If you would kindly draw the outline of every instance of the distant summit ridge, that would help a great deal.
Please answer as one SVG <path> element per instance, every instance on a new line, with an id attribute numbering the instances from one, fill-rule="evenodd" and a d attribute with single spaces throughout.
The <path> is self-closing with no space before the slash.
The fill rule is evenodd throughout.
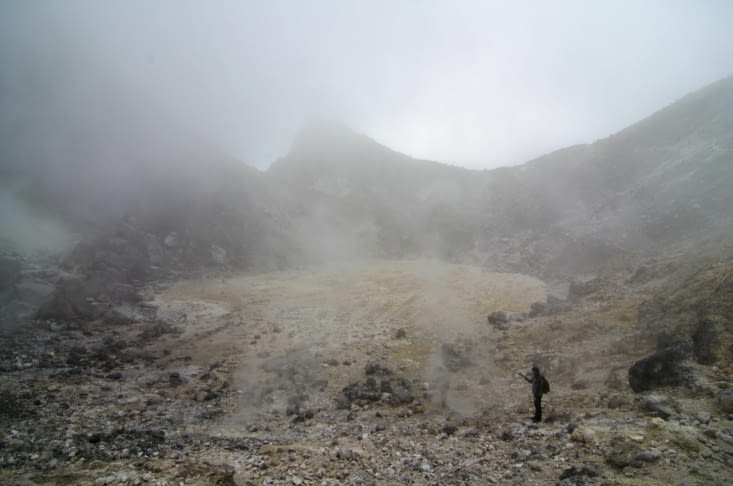
<path id="1" fill-rule="evenodd" d="M 404 256 L 433 252 L 438 256 L 485 262 L 479 254 L 509 245 L 512 252 L 492 264 L 530 272 L 544 269 L 592 270 L 598 264 L 615 266 L 635 254 L 661 248 L 687 250 L 700 242 L 733 235 L 733 125 L 733 77 L 729 77 L 686 96 L 633 125 L 602 140 L 561 149 L 518 166 L 476 171 L 415 159 L 395 151 L 339 123 L 316 122 L 308 124 L 296 138 L 289 153 L 274 164 L 266 174 L 275 186 L 284 187 L 299 212 L 327 214 L 329 219 L 358 226 L 378 250 L 389 248 L 388 253 Z"/>
<path id="2" fill-rule="evenodd" d="M 408 162 L 415 162 L 413 158 L 398 152 L 378 142 L 367 135 L 357 132 L 345 123 L 332 121 L 314 120 L 306 123 L 296 135 L 286 156 L 272 164 L 277 166 L 281 160 L 300 163 L 326 163 L 355 165 L 361 163 L 377 163 L 388 160 L 392 163 L 399 161 Z"/>
<path id="3" fill-rule="evenodd" d="M 288 153 L 263 173 L 241 165 L 203 144 L 175 135 L 176 127 L 167 127 L 163 137 L 153 130 L 121 130 L 119 137 L 101 138 L 88 125 L 70 126 L 78 145 L 54 144 L 53 158 L 36 157 L 38 170 L 25 170 L 28 161 L 17 154 L 38 153 L 22 139 L 13 150 L 3 147 L 6 180 L 22 175 L 33 190 L 18 195 L 41 207 L 55 208 L 53 215 L 87 232 L 87 228 L 114 227 L 121 216 L 132 218 L 156 239 L 174 233 L 188 235 L 188 246 L 203 255 L 212 248 L 225 250 L 230 259 L 253 267 L 273 265 L 284 267 L 340 255 L 405 258 L 427 256 L 504 270 L 535 274 L 596 272 L 600 266 L 617 267 L 639 254 L 664 250 L 686 251 L 702 243 L 733 238 L 733 76 L 684 97 L 630 127 L 597 142 L 565 148 L 514 167 L 478 171 L 416 159 L 385 146 L 342 123 L 313 119 L 297 134 Z M 105 166 L 116 170 L 100 170 L 99 159 L 120 139 L 123 147 Z M 134 126 L 145 110 L 130 110 L 124 124 Z M 73 159 L 75 171 L 57 169 L 51 162 Z M 169 151 L 167 146 L 180 138 L 182 142 Z"/>

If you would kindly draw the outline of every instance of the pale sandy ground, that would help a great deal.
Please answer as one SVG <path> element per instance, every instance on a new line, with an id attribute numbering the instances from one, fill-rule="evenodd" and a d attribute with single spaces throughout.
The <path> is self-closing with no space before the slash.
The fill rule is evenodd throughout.
<path id="1" fill-rule="evenodd" d="M 194 364 L 206 365 L 224 358 L 235 367 L 234 382 L 243 397 L 234 415 L 253 408 L 263 412 L 283 406 L 290 378 L 277 372 L 287 367 L 310 370 L 303 379 L 311 381 L 328 380 L 322 399 L 333 399 L 344 386 L 363 377 L 364 366 L 371 361 L 381 363 L 440 392 L 436 400 L 443 400 L 456 412 L 476 414 L 497 400 L 494 360 L 495 347 L 486 315 L 500 309 L 508 314 L 526 312 L 532 303 L 545 298 L 546 287 L 540 280 L 519 274 L 492 273 L 479 268 L 436 261 L 387 261 L 377 260 L 324 267 L 228 278 L 180 282 L 159 296 L 157 303 L 163 310 L 187 314 L 183 335 L 162 340 L 160 346 L 175 350 L 170 359 L 189 356 Z M 458 374 L 445 372 L 439 348 L 444 343 L 453 344 L 471 357 L 471 365 Z M 267 402 L 262 402 L 263 390 L 268 384 L 284 389 L 279 400 L 277 393 L 269 393 Z M 407 338 L 395 339 L 398 329 L 404 329 Z M 336 360 L 339 366 L 327 366 L 327 360 Z"/>
<path id="2" fill-rule="evenodd" d="M 639 311 L 652 295 L 627 285 L 628 275 L 621 274 L 604 279 L 601 288 L 564 311 L 526 319 L 514 318 L 506 331 L 487 324 L 487 314 L 499 310 L 518 317 L 549 292 L 562 295 L 563 289 L 524 275 L 491 273 L 479 268 L 432 261 L 377 261 L 272 273 L 179 282 L 158 294 L 155 304 L 178 331 L 147 341 L 144 351 L 157 358 L 151 364 L 133 363 L 122 368 L 117 379 L 95 375 L 68 425 L 61 420 L 58 430 L 90 421 L 98 427 L 160 422 L 166 433 L 163 458 L 127 458 L 108 463 L 77 461 L 38 482 L 42 484 L 132 484 L 116 475 L 145 474 L 166 484 L 216 484 L 211 479 L 232 471 L 234 484 L 554 484 L 570 466 L 599 465 L 605 474 L 595 484 L 624 485 L 669 484 L 730 484 L 731 421 L 712 406 L 715 391 L 730 386 L 730 371 L 709 367 L 697 372 L 696 389 L 662 389 L 675 403 L 675 414 L 666 421 L 643 409 L 643 395 L 631 393 L 627 381 L 628 367 L 654 349 L 654 340 L 639 323 Z M 346 409 L 337 403 L 345 386 L 365 379 L 364 367 L 374 362 L 395 371 L 391 377 L 376 376 L 377 381 L 408 379 L 416 400 L 408 404 L 351 402 Z M 532 399 L 529 385 L 516 375 L 528 371 L 533 362 L 544 366 L 553 388 L 543 399 L 545 422 L 531 424 Z M 99 328 L 132 342 L 150 321 L 124 328 L 100 321 Z M 80 392 L 73 375 L 68 382 L 44 383 L 41 388 L 67 398 Z M 641 451 L 653 458 L 639 467 L 616 467 L 611 460 Z M 311 418 L 286 413 L 293 399 L 304 401 Z M 451 370 L 443 347 L 453 348 L 464 361 Z M 710 415 L 709 424 L 697 420 L 701 411 Z M 458 428 L 453 435 L 444 432 L 447 424 Z M 207 400 L 210 390 L 222 394 Z M 27 474 L 17 469 L 7 477 Z M 100 389 L 108 398 L 95 399 Z"/>

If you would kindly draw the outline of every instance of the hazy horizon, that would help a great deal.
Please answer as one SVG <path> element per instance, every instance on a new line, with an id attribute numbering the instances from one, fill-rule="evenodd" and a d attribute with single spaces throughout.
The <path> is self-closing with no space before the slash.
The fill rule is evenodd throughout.
<path id="1" fill-rule="evenodd" d="M 34 130 L 33 109 L 51 106 L 63 112 L 62 125 L 88 121 L 100 104 L 139 105 L 164 119 L 172 120 L 243 162 L 262 169 L 286 153 L 295 134 L 311 118 L 340 122 L 399 152 L 415 157 L 477 170 L 523 163 L 543 154 L 577 143 L 589 143 L 625 128 L 683 96 L 733 73 L 733 36 L 728 35 L 733 3 L 712 0 L 593 3 L 573 1 L 553 2 L 382 2 L 360 3 L 329 1 L 305 2 L 108 2 L 70 1 L 61 3 L 7 2 L 0 7 L 0 60 L 6 68 L 0 75 L 0 100 L 4 106 L 0 129 Z"/>

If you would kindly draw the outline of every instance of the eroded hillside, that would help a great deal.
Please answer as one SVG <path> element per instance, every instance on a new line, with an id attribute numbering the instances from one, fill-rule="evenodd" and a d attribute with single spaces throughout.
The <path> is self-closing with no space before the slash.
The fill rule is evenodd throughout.
<path id="1" fill-rule="evenodd" d="M 144 124 L 121 135 L 129 159 L 96 164 L 110 142 L 83 151 L 74 141 L 95 133 L 94 126 L 74 127 L 54 147 L 74 160 L 74 173 L 38 169 L 51 162 L 17 139 L 2 173 L 21 181 L 12 188 L 13 198 L 77 235 L 79 243 L 61 256 L 6 251 L 0 259 L 0 430 L 0 479 L 10 484 L 558 484 L 728 484 L 733 474 L 733 377 L 731 210 L 731 78 L 689 96 L 608 139 L 559 151 L 518 167 L 479 172 L 409 158 L 341 127 L 309 128 L 266 174 L 245 168 L 194 139 L 173 151 L 145 152 L 135 141 L 150 141 Z M 517 374 L 539 365 L 552 384 L 545 401 L 545 422 L 531 424 L 532 399 L 528 384 Z M 172 157 L 152 171 L 147 163 L 157 157 Z M 178 140 L 173 130 L 160 140 Z"/>

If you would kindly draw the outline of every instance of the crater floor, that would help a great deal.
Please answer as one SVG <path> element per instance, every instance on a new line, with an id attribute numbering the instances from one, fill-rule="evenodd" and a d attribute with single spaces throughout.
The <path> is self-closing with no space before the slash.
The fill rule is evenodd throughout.
<path id="1" fill-rule="evenodd" d="M 575 300 L 547 299 L 548 286 L 535 278 L 434 261 L 375 261 L 287 271 L 182 281 L 160 290 L 152 300 L 122 311 L 127 321 L 66 322 L 39 321 L 26 329 L 0 334 L 0 369 L 0 481 L 4 484 L 242 485 L 553 484 L 729 484 L 733 474 L 733 415 L 724 415 L 712 404 L 716 391 L 730 386 L 730 370 L 697 366 L 696 389 L 662 389 L 650 394 L 632 394 L 626 378 L 628 367 L 653 347 L 636 317 L 647 296 L 642 288 L 628 288 L 628 273 L 605 277 L 586 295 Z M 543 398 L 544 422 L 534 425 L 530 386 L 516 375 L 535 363 L 542 366 L 553 390 Z M 345 400 L 344 388 L 355 383 L 369 392 L 368 379 L 377 387 L 376 397 Z M 533 302 L 554 301 L 558 307 L 528 316 Z M 508 323 L 496 327 L 486 317 L 495 310 L 507 313 Z"/>
<path id="2" fill-rule="evenodd" d="M 278 380 L 268 362 L 280 357 L 279 367 L 290 365 L 316 368 L 320 379 L 328 381 L 328 393 L 337 393 L 349 383 L 362 377 L 365 364 L 375 362 L 400 370 L 411 378 L 436 386 L 448 387 L 446 399 L 466 413 L 478 411 L 489 395 L 486 388 L 492 382 L 494 350 L 486 315 L 498 309 L 509 314 L 526 312 L 532 303 L 545 298 L 545 286 L 541 280 L 518 274 L 493 273 L 479 268 L 430 260 L 404 261 L 385 261 L 379 260 L 265 274 L 180 282 L 159 296 L 156 304 L 170 314 L 186 314 L 187 322 L 181 335 L 161 340 L 158 344 L 186 354 L 195 362 L 208 363 L 225 357 L 238 363 L 233 380 L 244 396 Z M 470 361 L 450 385 L 440 357 L 441 346 L 446 343 L 459 345 Z"/>

